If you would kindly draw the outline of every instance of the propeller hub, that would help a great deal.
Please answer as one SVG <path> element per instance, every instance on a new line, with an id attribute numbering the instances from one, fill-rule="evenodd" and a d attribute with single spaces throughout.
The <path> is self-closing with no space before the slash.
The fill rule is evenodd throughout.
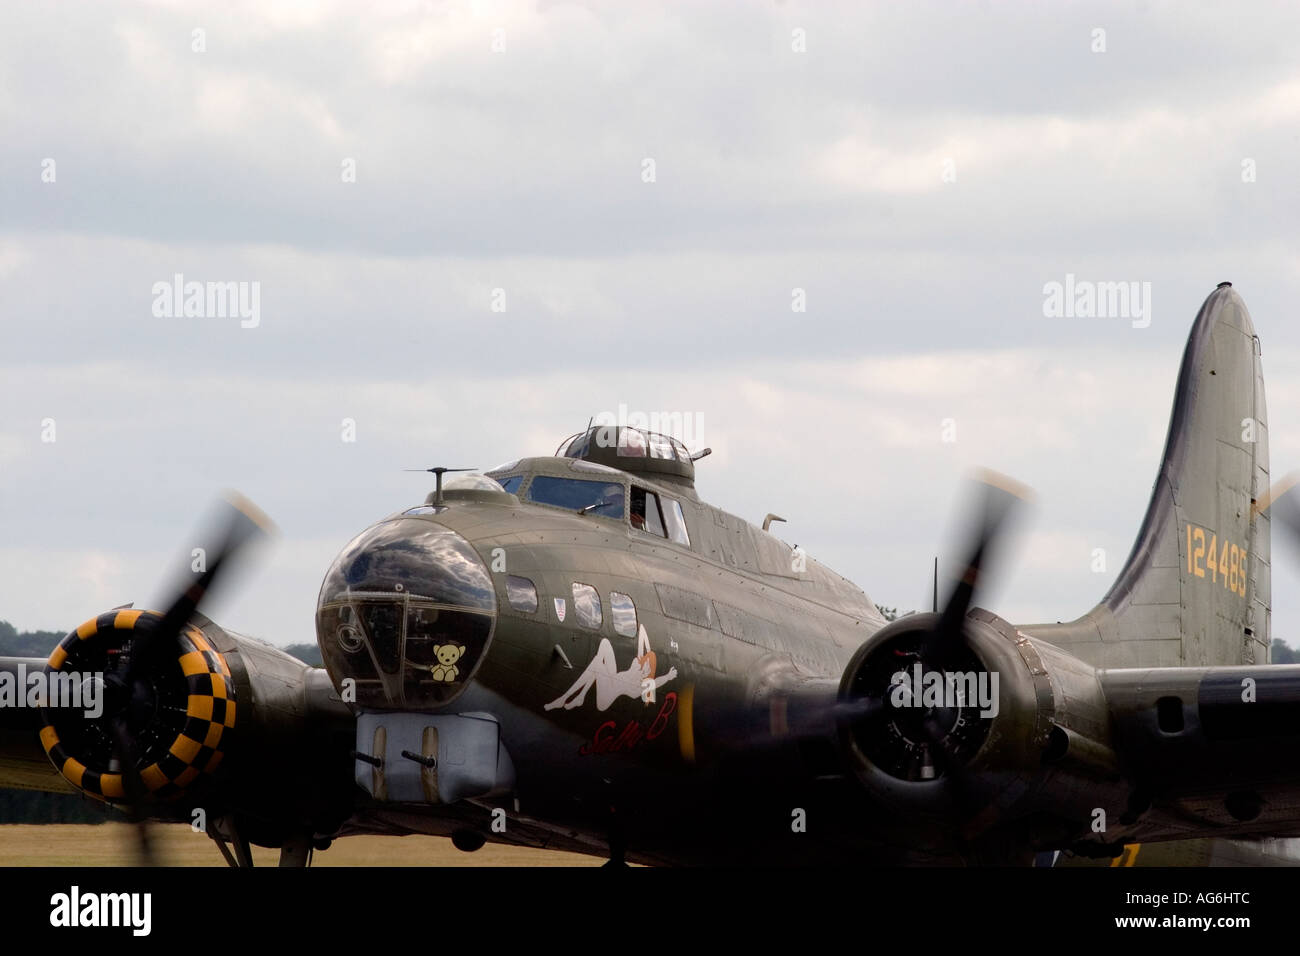
<path id="1" fill-rule="evenodd" d="M 881 640 L 869 642 L 850 665 L 841 688 L 842 699 L 871 701 L 875 704 L 862 715 L 844 722 L 854 747 L 865 760 L 895 779 L 909 781 L 931 780 L 945 775 L 956 764 L 969 763 L 983 744 L 990 728 L 989 712 L 997 709 L 997 679 L 970 648 L 962 644 L 935 655 L 930 632 L 937 615 L 914 615 L 891 627 Z"/>
<path id="2" fill-rule="evenodd" d="M 52 763 L 68 781 L 92 797 L 118 803 L 129 798 L 127 775 L 138 777 L 144 791 L 165 797 L 176 795 L 219 766 L 236 717 L 235 688 L 228 665 L 197 627 L 187 625 L 169 641 L 162 630 L 165 616 L 151 611 L 117 610 L 90 620 L 64 638 L 46 663 L 52 686 L 58 675 L 89 675 L 104 682 L 104 708 L 97 717 L 87 718 L 82 711 L 48 706 L 41 711 L 45 722 L 40 738 Z M 146 659 L 137 654 L 142 645 L 153 649 Z"/>

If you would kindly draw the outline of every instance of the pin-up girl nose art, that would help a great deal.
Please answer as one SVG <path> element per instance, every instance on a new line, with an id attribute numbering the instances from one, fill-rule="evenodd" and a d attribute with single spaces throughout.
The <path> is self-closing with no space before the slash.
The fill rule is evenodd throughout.
<path id="1" fill-rule="evenodd" d="M 637 654 L 626 670 L 619 671 L 613 646 L 607 638 L 602 638 L 595 656 L 575 682 L 564 694 L 544 706 L 547 711 L 558 708 L 573 709 L 582 706 L 589 690 L 594 686 L 596 691 L 596 706 L 599 711 L 606 711 L 619 697 L 641 698 L 646 704 L 653 703 L 654 695 L 645 693 L 648 687 L 658 688 L 677 677 L 675 666 L 661 677 L 656 676 L 657 659 L 652 649 L 645 629 L 642 624 L 638 629 Z"/>

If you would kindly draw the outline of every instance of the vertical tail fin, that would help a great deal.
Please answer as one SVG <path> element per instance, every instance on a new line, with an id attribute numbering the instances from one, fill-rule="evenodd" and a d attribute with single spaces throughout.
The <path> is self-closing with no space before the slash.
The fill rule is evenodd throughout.
<path id="1" fill-rule="evenodd" d="M 1073 623 L 1026 626 L 1021 630 L 1068 648 L 1071 653 L 1096 666 L 1191 666 L 1265 663 L 1269 660 L 1271 597 L 1269 517 L 1255 506 L 1265 498 L 1269 485 L 1267 418 L 1258 339 L 1243 300 L 1224 282 L 1204 302 L 1192 327 L 1179 374 L 1167 440 L 1150 502 L 1133 548 L 1113 585 L 1095 608 Z"/>

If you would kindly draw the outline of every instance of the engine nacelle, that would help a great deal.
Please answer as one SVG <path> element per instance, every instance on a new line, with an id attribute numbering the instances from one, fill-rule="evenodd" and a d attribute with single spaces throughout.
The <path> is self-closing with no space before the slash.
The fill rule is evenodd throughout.
<path id="1" fill-rule="evenodd" d="M 272 847 L 305 834 L 334 835 L 354 809 L 355 717 L 330 684 L 329 675 L 262 641 L 223 628 L 196 612 L 168 651 L 149 650 L 156 659 L 135 671 L 144 688 L 124 688 L 130 654 L 145 630 L 157 627 L 163 618 L 157 612 L 118 609 L 86 622 L 61 641 L 47 663 L 46 690 L 52 697 L 41 710 L 44 726 L 39 735 L 50 760 L 63 777 L 90 797 L 122 806 L 133 802 L 121 763 L 123 729 L 149 797 L 148 816 L 190 821 L 193 808 L 202 807 L 210 822 L 232 814 L 252 843 Z M 101 714 L 88 714 L 84 706 L 67 706 L 67 690 L 74 678 L 81 682 L 80 704 L 88 702 L 87 681 L 102 681 Z M 273 793 L 266 791 L 267 779 L 279 781 Z"/>
<path id="2" fill-rule="evenodd" d="M 237 714 L 235 683 L 226 659 L 192 623 L 180 631 L 175 652 L 146 675 L 151 701 L 146 707 L 131 706 L 126 713 L 127 729 L 136 749 L 141 779 L 151 794 L 163 799 L 179 796 L 218 768 L 231 740 Z M 64 778 L 87 795 L 110 802 L 126 799 L 127 793 L 107 713 L 92 718 L 79 709 L 43 707 L 44 726 L 39 736 L 49 758 Z M 66 636 L 50 656 L 47 666 L 47 686 L 54 688 L 75 674 L 82 681 L 99 681 L 98 689 L 85 688 L 80 697 L 105 696 L 105 676 L 125 671 L 132 637 L 157 627 L 163 616 L 153 611 L 116 610 L 91 619 Z"/>
<path id="3" fill-rule="evenodd" d="M 965 645 L 949 651 L 946 661 L 925 660 L 933 650 L 924 640 L 937 623 L 938 614 L 913 614 L 892 623 L 867 640 L 851 660 L 841 680 L 840 740 L 854 773 L 867 790 L 898 819 L 938 840 L 955 834 L 966 840 L 990 827 L 1034 818 L 1040 842 L 1052 843 L 1087 826 L 1095 807 L 1121 796 L 1126 789 L 1109 743 L 1109 712 L 1095 669 L 1052 645 L 1031 638 L 990 612 L 975 608 L 965 620 Z"/>

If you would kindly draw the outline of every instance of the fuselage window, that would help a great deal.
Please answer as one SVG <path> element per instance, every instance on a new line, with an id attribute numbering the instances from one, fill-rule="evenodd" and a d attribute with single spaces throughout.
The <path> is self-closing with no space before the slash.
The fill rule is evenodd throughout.
<path id="1" fill-rule="evenodd" d="M 621 519 L 624 514 L 624 486 L 619 483 L 563 478 L 538 475 L 533 478 L 528 488 L 527 499 L 539 503 L 600 517 Z"/>
<path id="2" fill-rule="evenodd" d="M 599 629 L 602 622 L 602 611 L 599 595 L 595 588 L 585 584 L 573 583 L 572 590 L 574 608 L 578 623 L 582 626 L 593 629 Z"/>
<path id="3" fill-rule="evenodd" d="M 613 629 L 616 633 L 623 636 L 633 637 L 637 636 L 637 624 L 636 609 L 633 601 L 628 595 L 615 591 L 611 591 L 610 599 Z"/>
<path id="4" fill-rule="evenodd" d="M 538 606 L 538 599 L 535 585 L 530 579 L 523 577 L 508 575 L 506 579 L 506 587 L 508 602 L 513 609 L 526 613 L 536 613 Z"/>
<path id="5" fill-rule="evenodd" d="M 664 497 L 662 501 L 664 518 L 669 538 L 676 543 L 689 547 L 690 539 L 680 502 L 674 499 Z"/>
<path id="6" fill-rule="evenodd" d="M 630 522 L 633 529 L 663 537 L 667 537 L 656 493 L 634 486 L 631 490 Z"/>
<path id="7" fill-rule="evenodd" d="M 523 480 L 523 475 L 516 475 L 503 478 L 498 480 L 504 491 L 511 494 L 515 494 L 518 490 Z"/>

